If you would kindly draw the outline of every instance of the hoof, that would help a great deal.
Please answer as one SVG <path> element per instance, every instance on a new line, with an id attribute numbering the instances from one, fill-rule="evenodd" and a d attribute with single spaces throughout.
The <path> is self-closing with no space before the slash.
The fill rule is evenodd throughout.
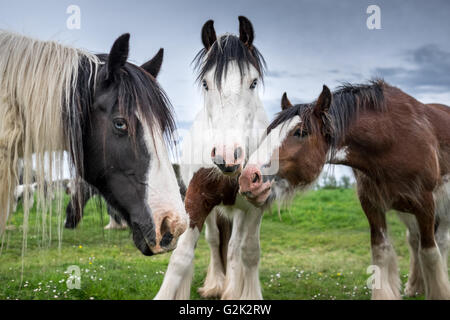
<path id="1" fill-rule="evenodd" d="M 418 282 L 412 283 L 412 284 L 408 281 L 405 286 L 405 296 L 410 297 L 414 297 L 419 295 L 423 295 L 425 293 L 423 285 Z"/>
<path id="2" fill-rule="evenodd" d="M 198 289 L 198 293 L 199 293 L 201 297 L 208 299 L 216 298 L 220 298 L 222 294 L 223 289 L 221 286 L 218 286 L 214 287 L 202 287 Z"/>

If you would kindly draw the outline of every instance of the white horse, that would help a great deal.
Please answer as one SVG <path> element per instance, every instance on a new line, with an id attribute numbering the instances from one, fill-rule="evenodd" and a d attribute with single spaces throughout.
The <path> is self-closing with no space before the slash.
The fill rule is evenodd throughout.
<path id="1" fill-rule="evenodd" d="M 256 148 L 268 124 L 267 116 L 258 94 L 258 88 L 263 76 L 265 61 L 253 45 L 254 33 L 250 21 L 244 17 L 239 17 L 240 25 L 240 36 L 226 34 L 217 38 L 211 19 L 202 28 L 202 39 L 204 47 L 196 57 L 196 65 L 199 70 L 198 79 L 203 88 L 204 106 L 196 118 L 188 136 L 183 139 L 181 169 L 183 180 L 188 183 L 185 201 L 185 206 L 190 218 L 190 227 L 180 238 L 177 247 L 173 253 L 162 285 L 155 299 L 189 299 L 193 268 L 194 249 L 206 218 L 206 237 L 211 250 L 211 259 L 204 285 L 199 291 L 203 297 L 220 297 L 224 299 L 262 299 L 258 270 L 260 254 L 259 233 L 263 210 L 255 207 L 237 193 L 237 179 L 247 158 Z M 233 222 L 227 224 L 223 216 Z"/>
<path id="2" fill-rule="evenodd" d="M 29 208 L 32 208 L 34 204 L 34 193 L 36 189 L 37 185 L 37 183 L 31 183 L 33 184 L 25 185 L 26 184 L 19 185 L 15 188 L 14 195 L 13 207 L 12 212 L 16 212 L 19 201 L 25 201 L 23 198 L 26 191 L 28 188 L 28 198 Z"/>

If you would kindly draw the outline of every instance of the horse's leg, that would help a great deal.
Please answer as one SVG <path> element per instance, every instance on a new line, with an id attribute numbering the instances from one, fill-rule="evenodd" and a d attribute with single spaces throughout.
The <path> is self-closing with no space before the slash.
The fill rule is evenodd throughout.
<path id="1" fill-rule="evenodd" d="M 435 194 L 436 211 L 436 228 L 435 235 L 436 241 L 440 251 L 443 261 L 444 266 L 444 270 L 447 270 L 448 251 L 450 239 L 449 228 L 450 230 L 450 182 L 445 182 L 439 189 Z"/>
<path id="2" fill-rule="evenodd" d="M 159 300 L 169 300 L 176 299 L 185 300 L 190 298 L 190 291 L 194 268 L 194 253 L 196 244 L 200 235 L 199 229 L 195 226 L 187 229 L 180 237 L 178 241 L 177 246 L 172 255 L 160 289 L 154 299 Z"/>
<path id="3" fill-rule="evenodd" d="M 255 209 L 246 213 L 245 218 L 245 224 L 244 235 L 241 244 L 241 258 L 243 266 L 243 272 L 244 280 L 242 293 L 239 299 L 246 300 L 262 300 L 262 295 L 259 277 L 260 246 L 260 227 L 263 214 L 263 210 Z"/>
<path id="4" fill-rule="evenodd" d="M 422 194 L 422 206 L 413 208 L 412 210 L 416 217 L 418 223 L 420 234 L 420 238 L 419 259 L 425 283 L 425 294 L 427 299 L 450 299 L 450 286 L 448 280 L 448 271 L 444 267 L 441 254 L 436 244 L 434 232 L 435 224 L 434 211 L 435 205 L 432 193 L 430 192 Z"/>
<path id="5" fill-rule="evenodd" d="M 220 232 L 217 222 L 220 213 L 216 207 L 209 215 L 206 220 L 206 227 L 205 236 L 210 248 L 210 261 L 205 281 L 203 286 L 197 290 L 202 297 L 207 298 L 220 297 L 222 293 L 225 279 L 225 267 L 221 256 L 220 245 L 221 245 Z"/>
<path id="6" fill-rule="evenodd" d="M 385 212 L 377 206 L 374 206 L 371 202 L 360 195 L 360 202 L 370 224 L 372 255 L 372 263 L 380 268 L 380 288 L 372 288 L 372 299 L 377 300 L 385 300 L 400 299 L 400 281 L 398 273 L 396 254 L 391 244 L 387 234 L 387 230 Z"/>
<path id="7" fill-rule="evenodd" d="M 211 193 L 214 194 L 213 186 L 204 183 L 204 174 L 196 173 L 193 177 L 189 186 L 186 192 L 185 201 L 185 207 L 189 217 L 189 228 L 180 237 L 178 241 L 177 246 L 170 259 L 169 265 L 165 275 L 163 283 L 155 299 L 189 299 L 190 295 L 190 290 L 194 269 L 194 251 L 204 223 L 206 219 L 215 206 L 220 203 L 220 199 L 211 198 Z"/>
<path id="8" fill-rule="evenodd" d="M 109 223 L 103 228 L 106 230 L 116 229 L 120 230 L 121 229 L 125 229 L 126 227 L 126 225 L 123 225 L 122 222 L 120 223 L 117 222 L 115 218 L 110 215 L 109 216 Z"/>
<path id="9" fill-rule="evenodd" d="M 227 268 L 224 292 L 221 299 L 262 299 L 258 270 L 260 254 L 259 237 L 259 230 L 263 211 L 258 209 L 245 212 L 237 209 L 234 215 L 232 234 L 228 247 Z"/>
<path id="10" fill-rule="evenodd" d="M 69 202 L 66 208 L 66 213 L 65 228 L 72 229 L 76 228 L 83 216 L 84 211 L 84 207 L 89 200 L 94 194 L 89 186 L 85 183 L 81 183 L 79 192 L 73 193 Z"/>
<path id="11" fill-rule="evenodd" d="M 415 216 L 409 213 L 397 212 L 400 219 L 407 227 L 407 239 L 409 244 L 410 258 L 410 268 L 408 280 L 405 287 L 405 294 L 408 296 L 413 296 L 424 293 L 424 282 L 422 273 L 419 261 L 419 253 L 420 235 L 417 223 Z"/>
<path id="12" fill-rule="evenodd" d="M 444 221 L 441 220 L 437 226 L 436 232 L 435 235 L 436 241 L 442 257 L 442 259 L 444 270 L 448 269 L 447 263 L 448 257 L 448 253 L 450 238 L 449 232 L 450 224 L 450 220 Z"/>
<path id="13" fill-rule="evenodd" d="M 241 259 L 240 260 L 241 253 L 240 253 L 243 231 L 245 213 L 239 209 L 235 209 L 233 213 L 232 231 L 228 246 L 225 280 L 223 293 L 221 299 L 229 300 L 238 299 L 242 292 L 243 274 Z"/>
<path id="14" fill-rule="evenodd" d="M 120 214 L 119 213 L 115 211 L 115 209 L 108 204 L 107 205 L 107 210 L 109 218 L 109 223 L 103 228 L 107 230 L 110 229 L 125 229 L 127 228 L 127 224 L 125 220 L 121 218 Z"/>

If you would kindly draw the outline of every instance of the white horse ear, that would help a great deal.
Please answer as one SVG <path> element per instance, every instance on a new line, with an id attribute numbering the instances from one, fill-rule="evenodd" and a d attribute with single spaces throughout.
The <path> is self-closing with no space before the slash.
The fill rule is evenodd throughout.
<path id="1" fill-rule="evenodd" d="M 213 20 L 209 20 L 203 25 L 202 29 L 201 34 L 203 44 L 206 50 L 209 50 L 214 43 L 217 39 L 216 34 L 214 27 L 214 22 Z"/>
<path id="2" fill-rule="evenodd" d="M 251 47 L 254 39 L 254 32 L 253 27 L 251 23 L 247 18 L 243 16 L 239 16 L 238 18 L 240 23 L 239 28 L 240 35 L 239 38 L 243 43 L 249 47 Z"/>
<path id="3" fill-rule="evenodd" d="M 289 108 L 293 106 L 292 105 L 287 96 L 286 92 L 284 92 L 283 96 L 282 94 L 281 105 L 281 109 L 284 110 Z"/>
<path id="4" fill-rule="evenodd" d="M 164 53 L 164 49 L 160 47 L 160 49 L 152 59 L 142 65 L 141 68 L 142 68 L 148 72 L 155 78 L 156 78 L 160 71 L 163 60 Z"/>
<path id="5" fill-rule="evenodd" d="M 118 73 L 120 68 L 124 66 L 127 60 L 129 51 L 129 42 L 130 34 L 126 33 L 117 38 L 112 47 L 108 59 L 108 80 L 113 80 Z"/>

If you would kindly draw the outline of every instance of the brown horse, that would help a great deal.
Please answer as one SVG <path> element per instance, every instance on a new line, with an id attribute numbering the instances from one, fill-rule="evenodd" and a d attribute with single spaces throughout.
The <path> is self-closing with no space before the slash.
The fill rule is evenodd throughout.
<path id="1" fill-rule="evenodd" d="M 395 252 L 388 238 L 385 214 L 390 209 L 396 210 L 408 229 L 407 235 L 411 250 L 411 273 L 405 291 L 408 296 L 424 291 L 427 299 L 450 299 L 450 290 L 447 271 L 447 252 L 449 240 L 450 210 L 450 108 L 437 104 L 423 104 L 398 89 L 378 80 L 366 85 L 344 85 L 332 94 L 325 85 L 318 100 L 310 104 L 291 105 L 287 97 L 283 96 L 282 103 L 286 109 L 279 113 L 267 130 L 267 136 L 258 149 L 251 157 L 240 178 L 240 192 L 256 205 L 265 206 L 277 197 L 311 185 L 318 177 L 325 163 L 346 165 L 352 167 L 355 174 L 359 199 L 370 225 L 373 264 L 379 267 L 381 287 L 373 288 L 372 299 L 400 299 L 400 285 Z"/>

